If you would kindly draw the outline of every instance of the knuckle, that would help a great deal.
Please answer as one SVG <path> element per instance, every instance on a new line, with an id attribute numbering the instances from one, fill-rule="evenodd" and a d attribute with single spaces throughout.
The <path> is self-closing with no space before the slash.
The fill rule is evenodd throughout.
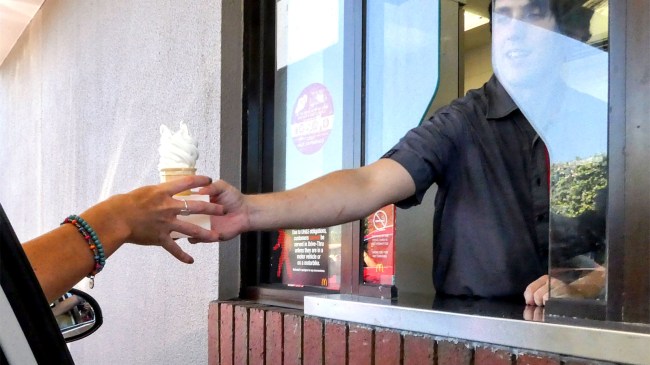
<path id="1" fill-rule="evenodd" d="M 199 239 L 202 235 L 202 230 L 200 227 L 196 226 L 192 226 L 190 229 L 190 236 L 195 237 L 199 237 Z"/>

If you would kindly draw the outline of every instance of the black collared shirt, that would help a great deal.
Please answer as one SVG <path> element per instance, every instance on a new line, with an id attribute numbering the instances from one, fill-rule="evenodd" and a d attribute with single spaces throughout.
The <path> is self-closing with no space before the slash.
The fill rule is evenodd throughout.
<path id="1" fill-rule="evenodd" d="M 397 205 L 404 208 L 419 204 L 428 188 L 435 183 L 439 186 L 435 200 L 434 231 L 434 260 L 433 275 L 434 285 L 438 293 L 486 297 L 522 296 L 526 286 L 546 273 L 548 258 L 548 202 L 547 157 L 546 148 L 532 127 L 494 75 L 482 88 L 470 91 L 467 95 L 438 110 L 433 117 L 407 133 L 384 157 L 393 159 L 405 167 L 411 175 L 416 185 L 416 194 Z"/>

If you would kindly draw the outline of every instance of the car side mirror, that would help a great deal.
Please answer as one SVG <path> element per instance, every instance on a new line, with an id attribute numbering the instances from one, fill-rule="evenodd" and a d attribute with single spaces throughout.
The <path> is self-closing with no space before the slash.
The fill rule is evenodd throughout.
<path id="1" fill-rule="evenodd" d="M 91 334 L 99 328 L 103 322 L 101 310 L 97 302 L 88 294 L 82 291 L 75 289 L 72 289 L 50 305 L 52 312 L 55 317 L 65 341 L 70 342 L 78 340 Z"/>

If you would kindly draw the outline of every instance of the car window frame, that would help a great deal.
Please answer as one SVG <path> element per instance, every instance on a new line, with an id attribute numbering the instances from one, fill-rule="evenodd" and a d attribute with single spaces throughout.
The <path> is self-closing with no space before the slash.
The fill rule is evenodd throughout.
<path id="1" fill-rule="evenodd" d="M 73 360 L 43 291 L 25 253 L 1 204 L 0 205 L 0 283 L 11 307 L 37 363 L 75 364 Z"/>

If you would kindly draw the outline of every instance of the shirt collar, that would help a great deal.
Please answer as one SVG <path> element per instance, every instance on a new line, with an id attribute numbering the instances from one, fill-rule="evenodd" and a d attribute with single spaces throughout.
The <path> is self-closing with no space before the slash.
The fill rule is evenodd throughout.
<path id="1" fill-rule="evenodd" d="M 486 116 L 489 119 L 499 119 L 505 117 L 519 108 L 515 103 L 502 85 L 497 79 L 496 75 L 492 75 L 490 79 L 485 86 L 485 90 L 488 102 L 488 106 Z"/>

